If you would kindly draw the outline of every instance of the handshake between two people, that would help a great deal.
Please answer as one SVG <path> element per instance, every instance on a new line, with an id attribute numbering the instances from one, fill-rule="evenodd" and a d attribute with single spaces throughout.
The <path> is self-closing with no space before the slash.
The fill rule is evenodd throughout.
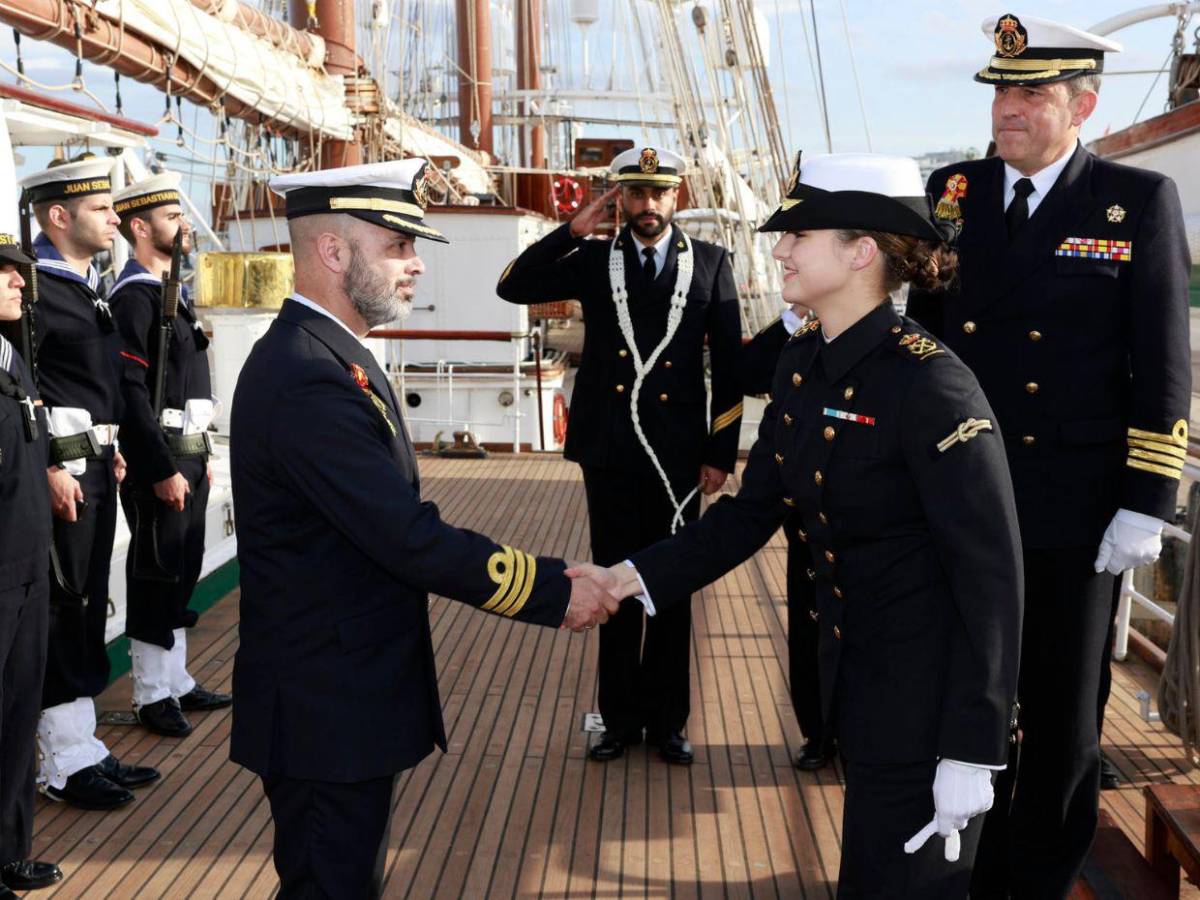
<path id="1" fill-rule="evenodd" d="M 640 593 L 641 587 L 635 568 L 622 563 L 607 568 L 588 563 L 571 563 L 565 572 L 572 582 L 568 609 L 561 627 L 577 632 L 589 630 L 598 624 L 603 624 L 616 613 L 622 600 Z"/>

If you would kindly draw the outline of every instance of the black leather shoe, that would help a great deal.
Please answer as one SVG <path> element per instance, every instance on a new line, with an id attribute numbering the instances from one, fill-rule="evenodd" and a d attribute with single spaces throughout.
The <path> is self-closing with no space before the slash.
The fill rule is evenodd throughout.
<path id="1" fill-rule="evenodd" d="M 209 691 L 197 685 L 188 693 L 177 699 L 182 710 L 187 711 L 213 710 L 230 706 L 233 701 L 232 695 L 228 694 Z"/>
<path id="2" fill-rule="evenodd" d="M 0 868 L 0 880 L 8 889 L 21 891 L 34 890 L 48 887 L 62 880 L 63 875 L 59 867 L 53 863 L 31 860 L 23 860 L 9 863 Z"/>
<path id="3" fill-rule="evenodd" d="M 19 895 L 14 892 L 6 886 L 0 883 L 0 900 L 18 900 Z"/>
<path id="4" fill-rule="evenodd" d="M 794 759 L 794 766 L 803 771 L 814 771 L 825 767 L 830 759 L 822 749 L 819 742 L 809 740 L 802 748 L 800 752 Z"/>
<path id="5" fill-rule="evenodd" d="M 111 753 L 95 767 L 103 776 L 112 782 L 124 788 L 135 788 L 143 786 L 159 778 L 160 774 L 158 770 L 150 767 L 125 765 L 119 762 Z"/>
<path id="6" fill-rule="evenodd" d="M 648 739 L 648 743 L 657 746 L 660 757 L 667 763 L 682 765 L 689 765 L 693 763 L 694 755 L 692 746 L 682 734 L 675 732 L 661 738 L 656 737 Z"/>
<path id="7" fill-rule="evenodd" d="M 140 707 L 136 712 L 138 721 L 151 732 L 170 737 L 183 737 L 189 735 L 193 730 L 192 726 L 182 713 L 178 701 L 169 697 Z"/>
<path id="8" fill-rule="evenodd" d="M 1111 790 L 1118 789 L 1121 784 L 1121 778 L 1120 774 L 1113 764 L 1102 754 L 1100 758 L 1100 786 L 1101 790 Z"/>
<path id="9" fill-rule="evenodd" d="M 611 761 L 619 758 L 624 754 L 626 747 L 637 745 L 641 743 L 641 735 L 624 738 L 618 736 L 611 732 L 605 731 L 598 742 L 589 749 L 589 757 L 593 760 L 603 762 Z"/>
<path id="10" fill-rule="evenodd" d="M 51 799 L 64 802 L 79 808 L 91 810 L 110 810 L 131 802 L 134 798 L 132 793 L 112 781 L 103 774 L 98 766 L 90 766 L 68 777 L 66 784 L 62 788 L 46 787 L 45 792 Z"/>

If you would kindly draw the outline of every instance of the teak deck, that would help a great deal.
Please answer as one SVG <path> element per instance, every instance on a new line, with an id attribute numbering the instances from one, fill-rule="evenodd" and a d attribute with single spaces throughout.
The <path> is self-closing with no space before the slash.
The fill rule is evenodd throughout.
<path id="1" fill-rule="evenodd" d="M 434 755 L 400 778 L 390 842 L 386 890 L 388 897 L 832 897 L 838 869 L 842 789 L 836 768 L 802 775 L 789 762 L 803 742 L 787 698 L 785 543 L 779 534 L 759 555 L 699 595 L 694 603 L 693 706 L 688 732 L 698 755 L 692 768 L 669 767 L 642 747 L 608 766 L 587 761 L 583 716 L 594 709 L 597 638 L 515 624 L 441 599 L 432 604 L 432 625 L 451 752 Z M 156 737 L 137 727 L 105 726 L 101 734 L 122 760 L 158 766 L 163 780 L 138 792 L 135 804 L 114 813 L 85 812 L 38 800 L 34 856 L 60 862 L 67 878 L 52 894 L 62 897 L 270 897 L 276 888 L 268 807 L 257 778 L 228 761 L 229 711 L 192 715 L 195 732 L 183 741 Z M 438 502 L 445 519 L 535 552 L 586 559 L 589 539 L 579 469 L 557 456 L 497 456 L 485 461 L 422 459 L 425 496 Z M 1142 785 L 1167 781 L 1200 783 L 1173 735 L 1140 719 L 1135 692 L 1144 687 L 1153 692 L 1154 676 L 1142 663 L 1114 665 L 1114 688 L 1104 735 L 1105 749 L 1127 780 L 1124 789 L 1103 794 L 1103 802 L 1139 849 L 1144 835 Z M 205 615 L 190 637 L 192 672 L 207 687 L 229 690 L 237 632 L 236 590 Z M 116 682 L 99 700 L 101 710 L 129 710 L 128 678 Z"/>

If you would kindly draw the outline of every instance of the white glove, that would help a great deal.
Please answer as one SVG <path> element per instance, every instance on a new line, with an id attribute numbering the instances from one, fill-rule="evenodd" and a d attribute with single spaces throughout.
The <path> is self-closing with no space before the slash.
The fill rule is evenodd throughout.
<path id="1" fill-rule="evenodd" d="M 1102 539 L 1094 566 L 1096 574 L 1106 571 L 1118 576 L 1127 569 L 1131 569 L 1157 560 L 1161 552 L 1161 534 L 1164 523 L 1161 519 L 1124 509 L 1119 509 L 1108 526 Z"/>
<path id="2" fill-rule="evenodd" d="M 959 860 L 960 848 L 959 831 L 967 826 L 969 819 L 990 809 L 993 803 L 992 769 L 951 760 L 941 759 L 938 764 L 932 789 L 935 809 L 935 818 L 904 844 L 905 853 L 912 854 L 921 848 L 935 832 L 945 838 L 945 860 L 953 862 Z"/>

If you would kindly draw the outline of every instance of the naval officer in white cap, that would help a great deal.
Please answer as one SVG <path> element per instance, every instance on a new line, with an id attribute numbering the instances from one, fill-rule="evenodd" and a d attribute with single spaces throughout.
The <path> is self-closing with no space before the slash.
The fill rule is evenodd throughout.
<path id="1" fill-rule="evenodd" d="M 275 823 L 274 857 L 282 897 L 377 897 L 381 884 L 394 779 L 438 747 L 446 747 L 429 626 L 427 593 L 434 592 L 509 618 L 554 627 L 583 628 L 604 621 L 617 603 L 592 582 L 571 583 L 561 560 L 538 557 L 444 523 L 434 505 L 420 498 L 417 463 L 398 401 L 384 372 L 361 340 L 371 328 L 404 316 L 424 267 L 416 251 L 416 239 L 447 240 L 425 221 L 427 163 L 412 159 L 278 177 L 271 187 L 285 197 L 297 287 L 266 334 L 254 347 L 241 373 L 233 402 L 231 458 L 241 580 L 240 642 L 235 661 L 231 758 L 261 776 Z"/>
<path id="2" fill-rule="evenodd" d="M 982 23 L 993 54 L 975 80 L 993 86 L 992 123 L 997 157 L 948 166 L 932 174 L 927 189 L 937 201 L 937 214 L 959 232 L 962 285 L 947 299 L 911 295 L 910 313 L 936 331 L 976 373 L 1002 425 L 1014 483 L 1024 551 L 1026 602 L 1019 695 L 1020 763 L 997 780 L 997 801 L 985 824 L 971 897 L 1065 897 L 1080 872 L 1096 827 L 1100 770 L 1097 704 L 1105 695 L 1118 576 L 1122 571 L 1157 559 L 1164 520 L 1172 520 L 1187 448 L 1191 378 L 1188 339 L 1188 252 L 1178 193 L 1169 177 L 1097 158 L 1079 143 L 1080 128 L 1096 108 L 1105 55 L 1121 48 L 1110 39 L 1033 16 L 1006 13 Z"/>

